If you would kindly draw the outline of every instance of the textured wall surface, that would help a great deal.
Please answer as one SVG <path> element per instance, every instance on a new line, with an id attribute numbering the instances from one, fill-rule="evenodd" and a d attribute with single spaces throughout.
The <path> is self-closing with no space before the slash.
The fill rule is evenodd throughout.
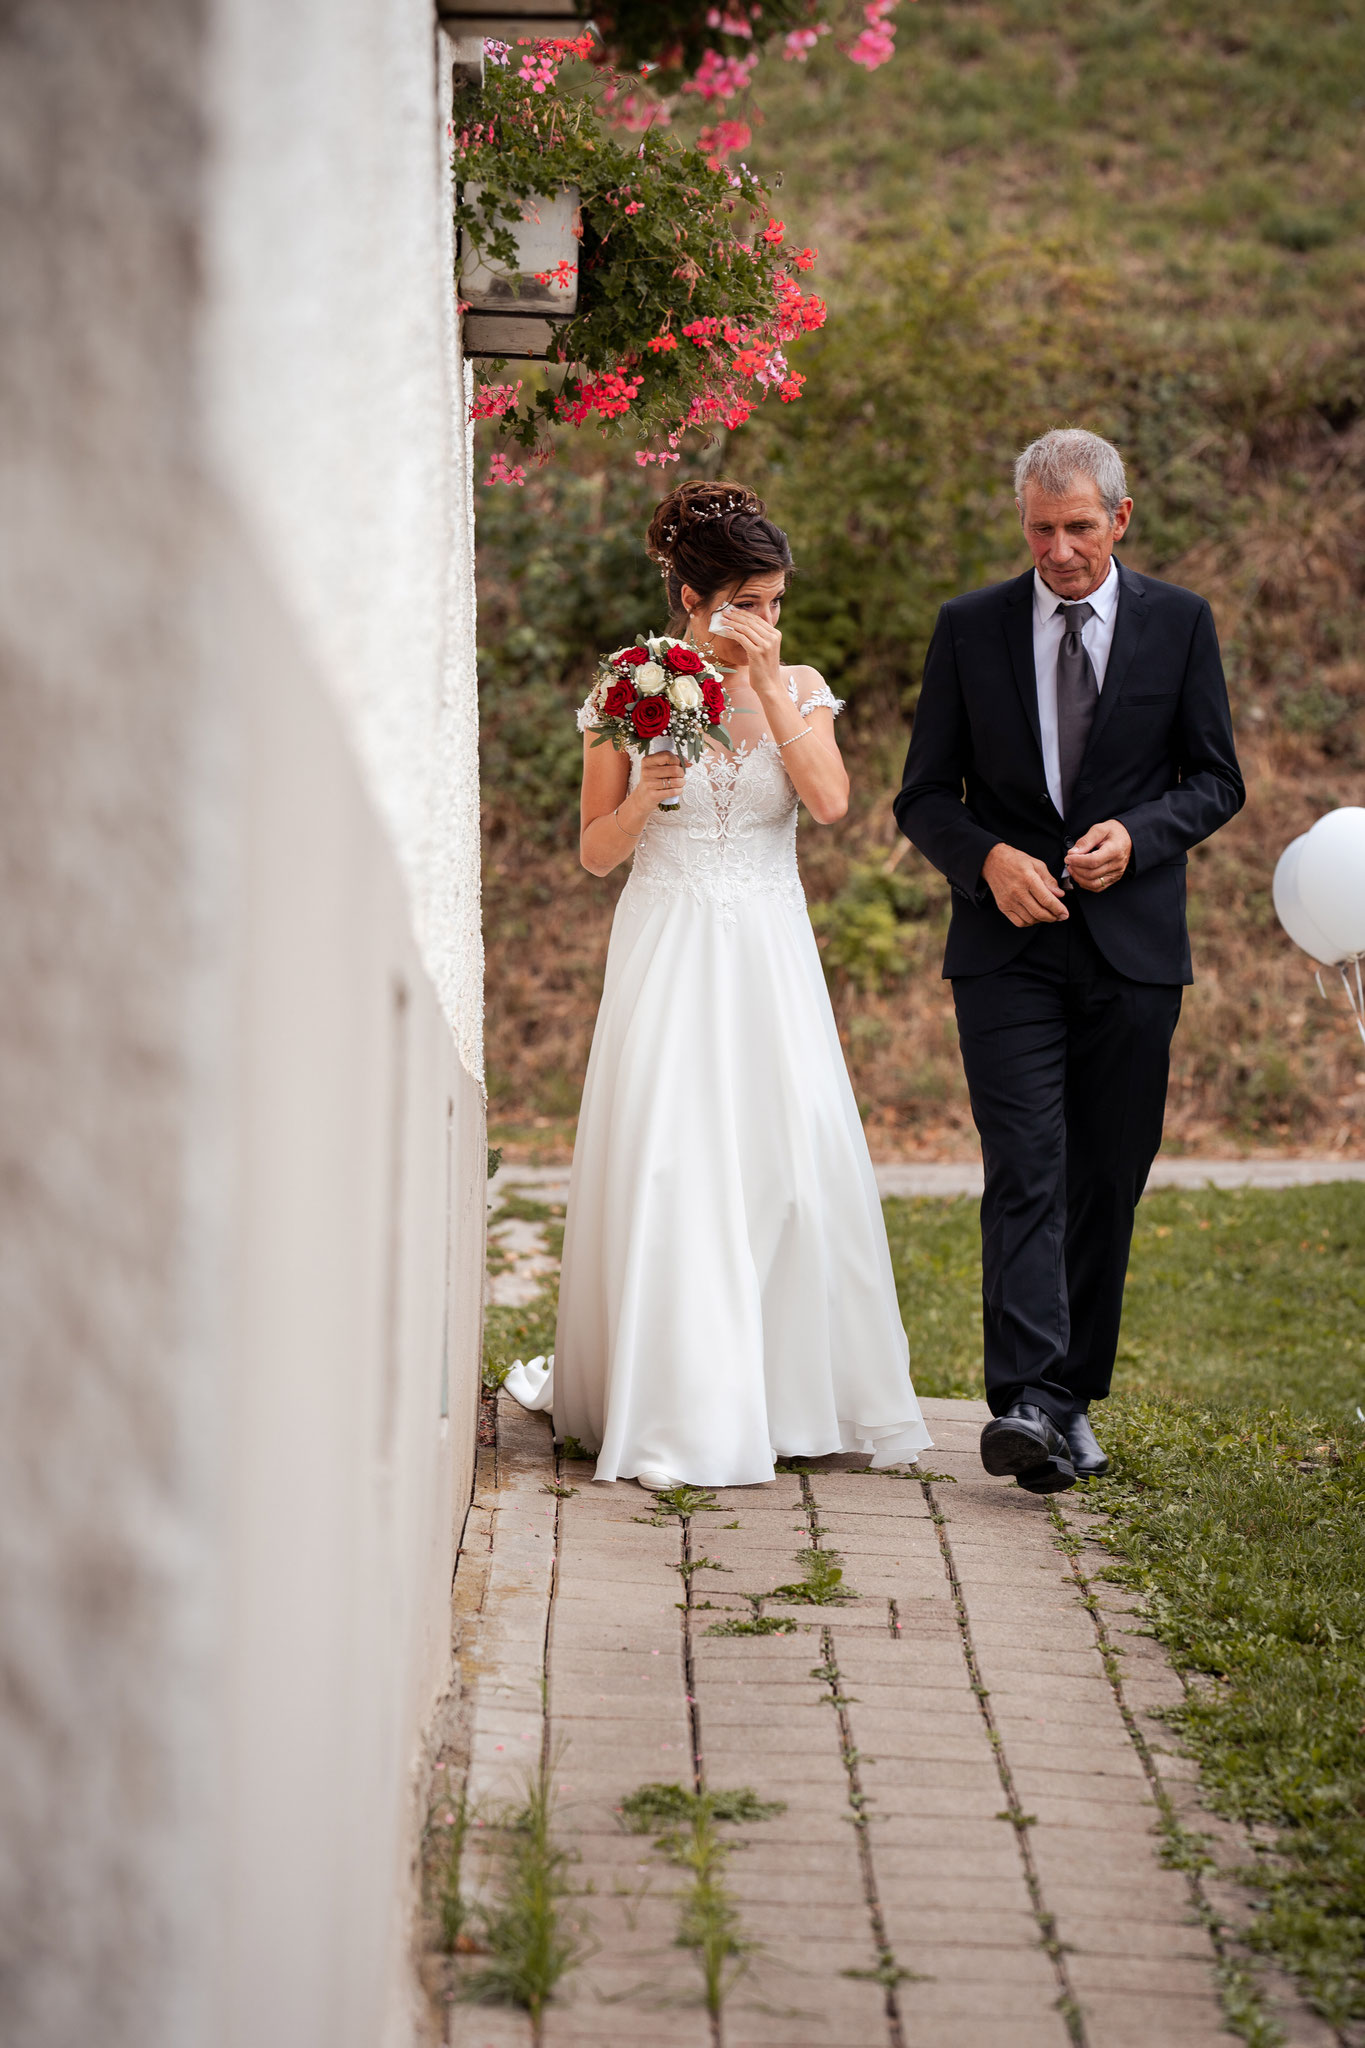
<path id="1" fill-rule="evenodd" d="M 187 1276 L 206 1261 L 182 1197 L 198 1112 L 185 1021 L 199 973 L 191 914 L 190 791 L 202 705 L 188 593 L 196 577 L 193 342 L 202 139 L 197 97 L 202 22 L 193 3 L 23 0 L 0 13 L 0 261 L 5 305 L 0 377 L 0 1610 L 0 2036 L 10 2045 L 101 2040 L 147 2048 L 198 2038 L 199 1928 L 187 1902 L 205 1881 L 210 1847 L 201 1820 L 205 1684 L 196 1601 L 203 1563 L 203 1440 L 194 1429 L 186 1346 L 204 1342 Z"/>
<path id="2" fill-rule="evenodd" d="M 448 1674 L 448 1584 L 473 1451 L 482 1252 L 483 1142 L 468 474 L 448 281 L 436 37 L 412 0 L 266 6 L 263 0 L 17 0 L 0 11 L 0 1516 L 0 2037 L 8 2048 L 371 2048 L 412 2038 L 406 1962 L 423 1727 Z"/>
<path id="3" fill-rule="evenodd" d="M 449 65 L 440 63 L 427 0 L 219 0 L 209 72 L 213 151 L 209 214 L 206 378 L 216 462 L 274 570 L 347 720 L 370 787 L 402 861 L 424 952 L 470 1071 L 481 1078 L 478 796 L 469 736 L 477 720 L 472 635 L 473 567 L 463 380 L 446 374 L 458 347 L 451 280 L 454 260 L 444 113 Z"/>

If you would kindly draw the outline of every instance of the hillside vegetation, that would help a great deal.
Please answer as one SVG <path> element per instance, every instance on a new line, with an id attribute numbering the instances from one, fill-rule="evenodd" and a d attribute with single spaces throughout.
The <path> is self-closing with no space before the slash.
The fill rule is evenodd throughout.
<path id="1" fill-rule="evenodd" d="M 797 352 L 807 394 L 685 462 L 683 470 L 744 475 L 790 530 L 800 569 L 783 623 L 791 656 L 818 664 L 850 705 L 841 728 L 857 791 L 849 819 L 833 832 L 802 825 L 802 863 L 852 1069 L 876 1151 L 950 1153 L 972 1145 L 947 990 L 938 979 L 947 888 L 895 835 L 890 814 L 927 635 L 943 597 L 1025 566 L 1007 481 L 1012 454 L 1039 429 L 1070 420 L 1112 435 L 1128 457 L 1138 509 L 1124 559 L 1209 596 L 1222 634 L 1250 800 L 1245 814 L 1194 857 L 1190 877 L 1197 976 L 1177 1040 L 1167 1145 L 1194 1150 L 1365 1148 L 1365 1053 L 1339 997 L 1326 1004 L 1272 917 L 1273 859 L 1324 808 L 1365 799 L 1365 661 L 1359 617 L 1365 572 L 1365 180 L 1358 144 L 1365 99 L 1365 13 L 1321 0 L 1218 0 L 903 6 L 897 59 L 871 76 L 828 56 L 759 71 L 765 121 L 748 156 L 763 173 L 783 173 L 778 209 L 803 241 L 818 244 L 830 325 Z M 570 1135 L 615 893 L 575 865 L 578 738 L 569 715 L 600 646 L 662 619 L 659 584 L 638 539 L 660 485 L 625 449 L 580 438 L 522 491 L 479 495 L 492 1117 L 514 1144 L 553 1153 Z"/>

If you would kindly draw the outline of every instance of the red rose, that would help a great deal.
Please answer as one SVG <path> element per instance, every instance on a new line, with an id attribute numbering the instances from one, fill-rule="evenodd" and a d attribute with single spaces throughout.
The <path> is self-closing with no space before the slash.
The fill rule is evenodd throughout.
<path id="1" fill-rule="evenodd" d="M 664 657 L 665 665 L 675 673 L 694 674 L 699 673 L 704 664 L 701 656 L 694 648 L 683 645 L 676 645 L 667 650 Z"/>
<path id="2" fill-rule="evenodd" d="M 651 658 L 647 649 L 635 646 L 623 650 L 612 657 L 612 665 L 618 667 L 625 665 L 640 665 L 648 662 Z"/>
<path id="3" fill-rule="evenodd" d="M 633 686 L 627 681 L 618 681 L 607 691 L 603 705 L 604 715 L 611 718 L 623 718 L 637 698 L 637 694 Z"/>
<path id="4" fill-rule="evenodd" d="M 661 736 L 668 728 L 671 717 L 671 708 L 666 698 L 659 694 L 640 699 L 632 708 L 630 716 L 636 732 L 640 738 L 648 740 Z"/>
<path id="5" fill-rule="evenodd" d="M 721 685 L 713 680 L 708 680 L 701 685 L 705 709 L 709 722 L 714 725 L 722 721 L 726 708 L 724 691 Z"/>

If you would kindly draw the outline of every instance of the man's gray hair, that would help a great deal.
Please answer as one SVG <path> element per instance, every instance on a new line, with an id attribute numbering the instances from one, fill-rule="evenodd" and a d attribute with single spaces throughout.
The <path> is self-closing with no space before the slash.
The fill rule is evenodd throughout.
<path id="1" fill-rule="evenodd" d="M 1049 496 L 1064 496 L 1078 474 L 1091 479 L 1096 485 L 1102 503 L 1111 519 L 1128 493 L 1124 465 L 1116 448 L 1098 435 L 1082 429 L 1060 428 L 1051 430 L 1030 444 L 1017 458 L 1014 471 L 1015 495 L 1022 505 L 1025 484 L 1032 483 Z"/>

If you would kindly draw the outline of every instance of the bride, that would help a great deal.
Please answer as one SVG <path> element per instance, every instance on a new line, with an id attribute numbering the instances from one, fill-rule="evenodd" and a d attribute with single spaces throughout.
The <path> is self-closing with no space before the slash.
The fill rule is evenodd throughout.
<path id="1" fill-rule="evenodd" d="M 556 1432 L 597 1449 L 596 1479 L 634 1478 L 644 1487 L 745 1485 L 771 1480 L 775 1457 L 870 1452 L 874 1467 L 909 1461 L 931 1443 L 914 1396 L 879 1199 L 798 877 L 795 842 L 798 802 L 825 825 L 845 815 L 849 784 L 833 728 L 840 705 L 816 671 L 783 663 L 778 619 L 792 555 L 755 493 L 737 484 L 686 482 L 659 505 L 646 541 L 666 580 L 674 634 L 684 633 L 726 676 L 734 754 L 713 745 L 694 767 L 662 752 L 639 760 L 593 744 L 591 700 L 579 715 L 585 738 L 580 840 L 583 865 L 600 877 L 634 860 L 615 917 L 582 1102 L 568 1199 L 555 1355 L 547 1372 L 515 1367 L 507 1387 L 527 1405 L 552 1408 Z"/>

